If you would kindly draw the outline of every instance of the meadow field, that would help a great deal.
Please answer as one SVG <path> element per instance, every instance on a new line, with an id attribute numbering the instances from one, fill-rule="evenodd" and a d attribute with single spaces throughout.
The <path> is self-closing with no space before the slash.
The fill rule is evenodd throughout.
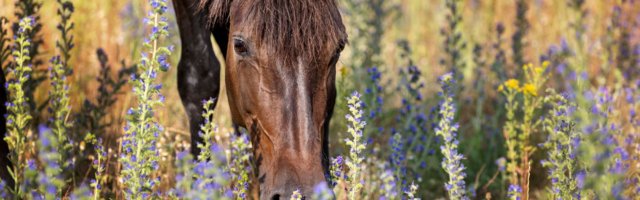
<path id="1" fill-rule="evenodd" d="M 331 199 L 330 192 L 340 199 L 640 199 L 640 60 L 640 2 L 630 0 L 340 0 L 341 12 L 350 39 L 337 65 L 337 100 L 330 127 L 331 174 L 327 175 L 327 185 L 317 186 L 317 193 L 305 199 Z M 210 119 L 202 128 L 207 143 L 200 147 L 190 146 L 189 122 L 177 89 L 177 64 L 180 58 L 181 42 L 171 0 L 0 0 L 0 63 L 7 79 L 7 140 L 17 186 L 1 190 L 1 198 L 31 199 L 258 199 L 256 171 L 246 130 L 239 136 L 234 135 L 222 70 L 219 104 L 202 115 Z M 198 159 L 187 154 L 189 148 L 200 148 L 207 153 Z M 143 20 L 150 13 L 167 18 L 153 24 Z M 144 47 L 150 33 L 160 46 Z M 131 150 L 141 149 L 143 157 L 132 157 Z M 219 48 L 214 44 L 216 55 L 224 63 Z M 147 58 L 149 49 L 160 57 Z M 294 192 L 291 199 L 301 199 Z"/>

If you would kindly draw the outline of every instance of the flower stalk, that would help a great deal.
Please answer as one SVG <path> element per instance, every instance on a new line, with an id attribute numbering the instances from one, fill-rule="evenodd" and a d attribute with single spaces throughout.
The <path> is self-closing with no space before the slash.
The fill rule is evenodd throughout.
<path id="1" fill-rule="evenodd" d="M 444 156 L 442 163 L 442 166 L 449 175 L 449 181 L 444 185 L 449 194 L 449 198 L 454 200 L 467 199 L 465 192 L 465 183 L 464 179 L 467 175 L 463 171 L 465 168 L 461 161 L 463 155 L 458 153 L 457 150 L 459 142 L 456 138 L 456 133 L 459 127 L 458 123 L 454 124 L 455 106 L 453 102 L 453 95 L 451 87 L 454 82 L 454 78 L 452 73 L 448 73 L 440 77 L 440 81 L 443 91 L 439 93 L 441 97 L 440 108 L 441 119 L 437 128 L 435 129 L 436 135 L 441 136 L 444 140 L 444 145 L 440 147 L 441 151 Z"/>
<path id="2" fill-rule="evenodd" d="M 557 94 L 554 89 L 550 88 L 546 91 L 550 94 L 544 98 L 544 103 L 552 103 L 553 109 L 549 111 L 549 116 L 544 120 L 543 127 L 549 134 L 547 141 L 541 145 L 546 149 L 549 159 L 540 161 L 543 166 L 549 168 L 549 178 L 552 184 L 551 195 L 551 199 L 580 199 L 580 191 L 578 187 L 577 180 L 578 165 L 577 154 L 578 146 L 581 139 L 581 135 L 576 129 L 577 122 L 571 118 L 576 106 L 571 104 L 568 99 L 569 93 Z"/>
<path id="3" fill-rule="evenodd" d="M 159 153 L 156 148 L 159 133 L 163 131 L 163 127 L 159 126 L 153 116 L 152 106 L 164 106 L 164 96 L 160 95 L 161 84 L 154 84 L 158 70 L 167 71 L 170 65 L 166 60 L 173 50 L 173 46 L 164 47 L 160 47 L 157 42 L 162 35 L 168 36 L 168 32 L 167 19 L 161 16 L 168 10 L 166 0 L 150 0 L 149 2 L 152 8 L 149 12 L 148 17 L 143 20 L 144 23 L 151 26 L 152 33 L 145 40 L 143 45 L 149 49 L 149 54 L 143 52 L 139 67 L 142 71 L 137 80 L 134 75 L 129 82 L 133 84 L 133 91 L 137 97 L 139 105 L 137 108 L 130 108 L 127 112 L 126 118 L 128 122 L 125 128 L 125 136 L 122 145 L 124 152 L 119 161 L 125 166 L 121 171 L 127 199 L 145 199 L 159 194 L 153 192 L 155 187 L 160 184 L 159 177 L 154 179 L 152 173 L 158 170 Z"/>
<path id="4" fill-rule="evenodd" d="M 361 144 L 360 141 L 362 138 L 362 131 L 367 122 L 363 120 L 362 102 L 360 100 L 361 95 L 356 91 L 350 95 L 352 96 L 347 98 L 349 106 L 349 112 L 352 113 L 345 116 L 349 123 L 348 126 L 348 131 L 351 135 L 353 139 L 345 139 L 346 144 L 350 147 L 349 159 L 345 161 L 350 170 L 350 176 L 346 179 L 350 188 L 348 190 L 348 199 L 352 200 L 357 199 L 357 192 L 364 186 L 364 182 L 359 182 L 358 176 L 360 173 L 360 166 L 363 159 L 360 152 L 366 148 L 366 142 Z"/>
<path id="5" fill-rule="evenodd" d="M 24 192 L 20 187 L 24 178 L 19 176 L 23 174 L 23 170 L 27 165 L 26 158 L 24 154 L 29 151 L 31 147 L 27 141 L 27 130 L 32 117 L 29 113 L 28 103 L 29 99 L 25 94 L 25 83 L 29 81 L 31 72 L 33 69 L 30 63 L 31 59 L 29 52 L 31 44 L 31 40 L 29 37 L 29 33 L 32 29 L 35 23 L 35 19 L 30 16 L 20 20 L 18 35 L 13 37 L 15 42 L 12 53 L 15 63 L 12 68 L 8 70 L 7 77 L 14 77 L 14 79 L 5 83 L 5 87 L 11 95 L 5 105 L 8 111 L 7 122 L 7 133 L 4 138 L 8 145 L 10 151 L 9 156 L 13 167 L 10 171 L 15 183 L 14 187 L 11 192 L 13 193 L 16 199 L 20 199 Z"/>
<path id="6" fill-rule="evenodd" d="M 73 164 L 71 160 L 69 160 L 69 154 L 65 152 L 71 152 L 73 148 L 73 141 L 68 139 L 67 130 L 73 125 L 67 119 L 70 110 L 69 99 L 69 88 L 67 81 L 66 74 L 69 72 L 65 69 L 65 65 L 62 61 L 59 55 L 50 59 L 51 66 L 49 67 L 51 84 L 53 88 L 50 94 L 50 104 L 49 111 L 52 115 L 49 121 L 52 123 L 52 132 L 55 134 L 58 141 L 56 149 L 60 154 L 57 162 L 63 171 Z"/>
<path id="7" fill-rule="evenodd" d="M 102 145 L 102 138 L 96 138 L 96 136 L 90 133 L 85 136 L 85 142 L 94 145 L 95 150 L 97 155 L 92 164 L 92 168 L 96 169 L 95 178 L 91 180 L 91 187 L 93 187 L 93 194 L 94 200 L 100 199 L 101 185 L 102 180 L 104 175 L 105 169 L 104 163 L 106 162 L 106 158 L 107 154 Z"/>

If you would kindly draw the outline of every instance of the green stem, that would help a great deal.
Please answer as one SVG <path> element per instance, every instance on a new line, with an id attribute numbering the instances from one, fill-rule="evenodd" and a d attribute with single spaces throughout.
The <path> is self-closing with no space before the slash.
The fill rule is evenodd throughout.
<path id="1" fill-rule="evenodd" d="M 94 200 L 98 200 L 99 195 L 98 191 L 98 187 L 96 184 L 96 187 L 94 189 Z M 98 173 L 101 167 L 100 162 L 100 152 L 98 152 L 98 158 L 97 156 L 98 162 Z M 98 179 L 97 178 L 96 182 L 99 186 L 100 183 L 100 180 Z"/>
<path id="2" fill-rule="evenodd" d="M 14 167 L 15 184 L 14 187 L 14 199 L 19 200 L 20 198 L 20 185 L 21 185 L 19 181 L 22 167 L 23 157 L 22 159 L 23 145 L 24 131 L 19 127 L 25 127 L 23 117 L 24 119 L 24 110 L 20 102 L 16 102 L 17 113 L 16 116 L 16 126 L 13 127 L 15 132 L 17 136 L 16 140 L 16 144 L 17 148 L 14 150 L 18 154 L 14 156 L 17 157 Z M 20 36 L 19 42 L 20 44 L 20 54 L 19 59 L 17 63 L 20 69 L 17 75 L 17 79 L 19 82 L 24 74 L 24 41 L 25 39 L 24 34 Z M 15 98 L 18 100 L 22 98 L 23 94 L 21 84 L 16 90 L 16 94 Z"/>
<path id="3" fill-rule="evenodd" d="M 155 39 L 152 50 L 152 55 L 149 68 L 147 71 L 146 78 L 142 77 L 140 78 L 146 79 L 143 84 L 144 84 L 144 89 L 143 96 L 141 104 L 142 104 L 141 109 L 141 113 L 139 116 L 139 126 L 140 134 L 136 135 L 139 137 L 137 146 L 136 147 L 136 155 L 135 153 L 137 159 L 142 159 L 139 157 L 145 142 L 144 138 L 146 133 L 145 128 L 147 121 L 146 114 L 148 109 L 150 109 L 147 102 L 149 97 L 148 96 L 150 85 L 150 76 L 153 69 L 155 60 L 157 44 L 157 39 Z M 158 27 L 158 15 L 159 14 L 155 13 L 154 20 L 154 27 Z M 135 175 L 134 184 L 139 184 L 138 177 L 136 173 Z M 133 191 L 134 196 L 138 191 Z"/>

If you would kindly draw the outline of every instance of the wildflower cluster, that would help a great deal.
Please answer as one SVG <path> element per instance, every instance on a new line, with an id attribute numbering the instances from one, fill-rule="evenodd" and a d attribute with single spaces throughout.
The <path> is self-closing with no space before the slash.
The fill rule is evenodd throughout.
<path id="1" fill-rule="evenodd" d="M 541 124 L 542 120 L 534 121 L 534 115 L 541 107 L 543 102 L 541 97 L 539 97 L 538 92 L 547 79 L 545 72 L 550 63 L 545 61 L 541 67 L 535 67 L 531 64 L 523 66 L 526 81 L 521 88 L 519 80 L 511 79 L 499 86 L 498 91 L 502 91 L 507 98 L 507 117 L 508 121 L 505 125 L 505 131 L 506 145 L 508 149 L 507 157 L 509 161 L 507 165 L 507 171 L 512 175 L 508 178 L 512 184 L 518 184 L 526 193 L 529 180 L 528 175 L 529 173 L 530 157 L 537 149 L 529 144 L 529 139 L 535 128 Z M 524 112 L 523 118 L 520 123 L 515 118 L 515 111 L 521 108 Z M 516 97 L 519 93 L 523 93 L 524 97 L 524 101 L 519 108 L 519 102 L 516 101 Z"/>
<path id="2" fill-rule="evenodd" d="M 597 92 L 591 92 L 586 95 L 587 100 L 590 104 L 588 118 L 584 119 L 591 121 L 583 129 L 582 140 L 578 150 L 578 160 L 593 160 L 594 162 L 582 162 L 580 168 L 585 170 L 586 175 L 581 173 L 578 182 L 581 190 L 581 194 L 590 199 L 592 198 L 609 199 L 617 198 L 622 196 L 621 191 L 624 182 L 622 182 L 628 167 L 621 163 L 628 158 L 627 150 L 622 149 L 619 141 L 623 141 L 621 137 L 622 130 L 620 121 L 617 118 L 614 98 L 616 95 L 608 87 L 599 87 Z"/>
<path id="3" fill-rule="evenodd" d="M 46 190 L 42 191 L 37 186 L 41 183 L 37 181 L 42 180 L 43 184 L 47 179 L 39 179 L 39 175 L 46 173 L 39 170 L 34 159 L 27 159 L 26 164 L 22 170 L 22 176 L 23 180 L 20 186 L 21 191 L 16 195 L 15 191 L 13 196 L 22 197 L 28 199 L 33 199 L 38 198 L 42 199 L 44 196 L 44 192 L 48 192 Z M 55 193 L 55 187 L 48 187 L 44 189 L 49 189 L 53 188 L 50 193 Z M 46 127 L 41 126 L 38 128 L 43 127 L 46 131 Z"/>
<path id="4" fill-rule="evenodd" d="M 400 82 L 396 90 L 400 95 L 401 107 L 398 108 L 398 115 L 395 120 L 398 127 L 391 127 L 392 138 L 394 133 L 402 133 L 402 138 L 397 142 L 398 148 L 393 147 L 393 138 L 389 143 L 393 153 L 398 155 L 396 160 L 391 160 L 392 165 L 401 171 L 400 175 L 404 178 L 398 180 L 398 193 L 407 188 L 407 180 L 410 176 L 413 178 L 418 179 L 427 172 L 425 159 L 429 156 L 434 155 L 435 150 L 429 149 L 433 144 L 438 142 L 438 139 L 432 140 L 434 134 L 428 134 L 436 125 L 434 119 L 437 114 L 434 106 L 427 110 L 424 106 L 432 101 L 424 97 L 421 90 L 424 90 L 425 85 L 421 78 L 422 72 L 420 68 L 416 66 L 411 58 L 411 50 L 407 41 L 402 40 L 398 44 L 400 47 L 400 57 L 404 67 L 399 70 Z"/>
<path id="5" fill-rule="evenodd" d="M 205 141 L 211 141 L 214 136 L 218 131 L 218 126 L 212 123 L 211 120 L 214 114 L 212 106 L 216 99 L 211 98 L 208 100 L 203 100 L 203 104 L 204 110 L 202 116 L 205 120 L 204 124 L 200 125 L 201 131 L 197 134 Z M 211 146 L 211 142 L 205 142 L 205 144 L 198 143 L 197 148 L 203 149 L 199 156 L 198 161 L 204 161 L 208 160 L 211 156 L 210 148 Z"/>
<path id="6" fill-rule="evenodd" d="M 72 193 L 69 195 L 69 199 L 72 200 L 97 200 L 97 198 L 93 197 L 92 193 L 91 192 L 88 188 L 84 186 L 80 186 L 80 187 L 74 189 Z"/>
<path id="7" fill-rule="evenodd" d="M 382 117 L 384 113 L 383 114 L 382 107 L 384 102 L 383 97 L 383 87 L 380 82 L 381 80 L 381 71 L 375 67 L 371 67 L 373 68 L 368 68 L 366 72 L 369 77 L 366 83 L 367 87 L 364 94 L 362 107 L 368 114 L 367 119 L 373 121 L 377 119 Z M 376 133 L 376 135 L 380 135 L 384 130 L 383 126 L 376 129 L 368 129 L 364 130 L 363 137 L 366 138 L 370 138 L 372 135 L 372 133 Z"/>
<path id="8" fill-rule="evenodd" d="M 545 130 L 549 133 L 549 137 L 545 143 L 540 145 L 548 150 L 549 160 L 542 160 L 542 165 L 549 168 L 549 173 L 552 184 L 552 199 L 571 199 L 573 198 L 580 199 L 580 192 L 577 183 L 577 173 L 579 168 L 577 165 L 577 152 L 580 139 L 580 134 L 576 129 L 576 121 L 571 118 L 572 113 L 576 106 L 569 104 L 568 93 L 557 94 L 554 89 L 547 89 L 549 96 L 545 97 L 544 102 L 553 104 L 553 110 L 549 110 L 549 116 L 544 121 L 543 125 Z"/>
<path id="9" fill-rule="evenodd" d="M 508 196 L 510 200 L 521 200 L 521 193 L 523 192 L 521 187 L 519 185 L 515 185 L 513 184 L 509 186 L 508 193 L 507 197 Z"/>
<path id="10" fill-rule="evenodd" d="M 177 154 L 176 159 L 176 170 L 178 174 L 176 177 L 176 187 L 165 193 L 169 199 L 177 200 L 180 199 L 213 199 L 228 200 L 232 199 L 232 194 L 230 190 L 226 190 L 225 187 L 229 182 L 230 175 L 222 170 L 226 163 L 226 157 L 224 154 L 223 149 L 216 144 L 210 145 L 211 159 L 208 161 L 201 161 L 195 162 L 192 155 L 188 151 L 184 151 Z"/>
<path id="11" fill-rule="evenodd" d="M 2 180 L 0 180 L 0 198 L 4 199 L 7 198 L 7 192 L 6 185 L 6 181 Z"/>
<path id="12" fill-rule="evenodd" d="M 64 195 L 62 189 L 65 187 L 66 183 L 62 176 L 63 171 L 59 162 L 59 160 L 62 156 L 57 148 L 60 146 L 58 136 L 53 134 L 51 130 L 41 125 L 39 128 L 39 134 L 38 149 L 40 161 L 44 170 L 38 173 L 38 183 L 40 192 L 37 196 L 41 199 L 52 200 L 56 199 Z"/>
<path id="13" fill-rule="evenodd" d="M 498 166 L 500 171 L 504 171 L 506 169 L 505 165 L 506 167 L 506 159 L 503 157 L 500 158 L 495 161 L 495 164 Z"/>
<path id="14" fill-rule="evenodd" d="M 390 158 L 391 161 L 394 168 L 395 180 L 402 186 L 406 180 L 406 166 L 404 166 L 405 156 L 402 150 L 403 146 L 402 137 L 399 133 L 396 133 L 390 140 L 390 144 L 393 151 L 393 153 Z M 399 187 L 398 186 L 396 193 L 398 193 L 401 188 Z"/>
<path id="15" fill-rule="evenodd" d="M 397 195 L 396 184 L 393 171 L 389 170 L 386 170 L 381 174 L 380 179 L 382 181 L 381 188 L 384 199 L 385 200 L 390 200 L 394 199 Z"/>
<path id="16" fill-rule="evenodd" d="M 407 138 L 409 145 L 408 149 L 422 148 L 422 145 L 418 142 L 414 143 L 410 141 L 415 138 L 426 139 L 425 135 L 427 131 L 428 119 L 422 112 L 422 102 L 424 99 L 420 91 L 425 87 L 424 82 L 419 81 L 422 74 L 422 72 L 418 67 L 414 65 L 413 60 L 409 58 L 411 51 L 406 41 L 401 41 L 400 43 L 402 51 L 400 57 L 406 60 L 406 68 L 399 68 L 400 82 L 396 90 L 401 91 L 402 97 L 401 101 L 402 106 L 399 110 L 399 115 L 396 119 L 396 122 L 403 122 L 400 124 L 403 124 L 399 130 L 392 128 L 391 133 L 402 132 L 408 133 L 409 137 Z M 419 147 L 415 145 L 420 145 Z"/>
<path id="17" fill-rule="evenodd" d="M 449 175 L 449 181 L 445 185 L 445 189 L 448 191 L 450 199 L 468 199 L 465 194 L 465 184 L 464 179 L 467 175 L 463 171 L 465 168 L 461 161 L 463 155 L 458 154 L 457 150 L 459 142 L 458 142 L 456 133 L 459 127 L 457 123 L 453 124 L 454 120 L 455 108 L 453 102 L 453 95 L 451 89 L 451 84 L 454 82 L 452 73 L 448 73 L 440 77 L 440 81 L 443 91 L 439 94 L 442 98 L 440 105 L 440 109 L 441 119 L 437 128 L 435 129 L 436 135 L 441 136 L 445 142 L 444 146 L 441 146 L 441 151 L 444 156 L 442 163 L 442 166 Z"/>
<path id="18" fill-rule="evenodd" d="M 226 174 L 230 176 L 231 180 L 237 180 L 233 188 L 233 193 L 237 199 L 246 199 L 247 197 L 246 191 L 249 183 L 249 171 L 251 171 L 251 167 L 246 167 L 245 164 L 250 161 L 250 152 L 251 147 L 249 139 L 246 134 L 231 139 L 230 150 L 229 152 L 231 161 L 224 170 Z M 202 115 L 206 122 L 200 126 L 201 130 L 198 135 L 204 139 L 204 144 L 198 144 L 197 146 L 201 151 L 198 160 L 200 163 L 197 165 L 206 165 L 210 166 L 209 160 L 216 159 L 221 159 L 214 156 L 211 151 L 213 148 L 212 142 L 214 138 L 218 142 L 220 142 L 214 134 L 218 133 L 218 126 L 211 121 L 214 113 L 212 106 L 214 103 L 215 99 L 211 98 L 208 100 L 203 100 L 203 104 L 204 110 Z M 206 174 L 198 176 L 207 178 Z"/>
<path id="19" fill-rule="evenodd" d="M 162 47 L 158 46 L 158 39 L 163 35 L 168 35 L 168 28 L 166 18 L 161 16 L 167 11 L 167 0 L 150 0 L 149 2 L 153 10 L 149 11 L 148 18 L 144 18 L 144 23 L 151 26 L 152 33 L 144 40 L 144 46 L 149 49 L 149 54 L 143 52 L 139 67 L 142 71 L 138 78 L 132 77 L 130 81 L 133 85 L 133 92 L 136 94 L 139 105 L 137 108 L 130 108 L 127 112 L 127 124 L 125 128 L 125 133 L 124 140 L 122 144 L 123 155 L 119 158 L 124 167 L 121 171 L 127 198 L 138 199 L 145 199 L 151 196 L 160 195 L 157 193 L 152 193 L 154 187 L 160 184 L 159 177 L 154 179 L 152 173 L 158 169 L 159 154 L 156 147 L 159 134 L 164 129 L 156 123 L 154 118 L 152 107 L 158 105 L 163 106 L 164 97 L 159 92 L 162 85 L 154 83 L 157 76 L 157 70 L 166 71 L 169 69 L 169 64 L 166 60 L 174 46 Z M 156 101 L 154 95 L 158 96 Z"/>
<path id="20" fill-rule="evenodd" d="M 408 41 L 401 39 L 396 50 L 401 52 L 399 63 L 383 54 L 386 23 L 393 23 L 395 17 L 416 12 L 393 12 L 407 4 L 381 0 L 346 0 L 345 14 L 350 36 L 351 58 L 336 81 L 341 94 L 354 90 L 364 92 L 338 101 L 338 105 L 351 104 L 337 112 L 349 112 L 347 119 L 333 122 L 347 123 L 349 128 L 346 143 L 350 154 L 331 158 L 326 183 L 320 183 L 304 198 L 297 189 L 290 199 L 334 199 L 332 188 L 339 187 L 338 199 L 415 199 L 419 197 L 433 199 L 445 197 L 450 199 L 487 198 L 520 200 L 529 198 L 529 190 L 551 185 L 546 192 L 550 199 L 635 199 L 640 190 L 640 134 L 639 108 L 640 43 L 633 38 L 640 23 L 634 15 L 639 1 L 613 2 L 612 9 L 592 10 L 609 17 L 602 35 L 591 35 L 586 2 L 582 0 L 567 0 L 569 28 L 558 46 L 548 47 L 548 53 L 540 57 L 541 67 L 525 63 L 534 57 L 526 55 L 530 28 L 526 11 L 546 5 L 524 0 L 514 0 L 515 15 L 509 28 L 500 22 L 493 28 L 491 42 L 476 41 L 473 50 L 467 52 L 463 28 L 477 29 L 482 26 L 467 27 L 461 18 L 469 12 L 482 11 L 488 4 L 479 1 L 466 4 L 459 0 L 445 0 L 446 23 L 441 30 L 444 50 L 440 55 L 442 65 L 453 72 L 440 77 L 443 87 L 440 96 L 423 95 L 433 88 L 425 87 L 423 72 L 409 57 L 419 56 L 421 62 L 431 62 L 420 52 L 413 56 Z M 218 125 L 212 124 L 214 99 L 205 100 L 200 136 L 204 141 L 192 147 L 202 150 L 198 158 L 185 151 L 175 155 L 173 142 L 185 142 L 177 136 L 173 141 L 169 131 L 164 131 L 153 108 L 163 104 L 159 72 L 169 68 L 168 57 L 174 47 L 161 47 L 160 39 L 168 34 L 168 21 L 162 15 L 169 11 L 167 0 L 147 0 L 153 9 L 144 20 L 135 20 L 133 27 L 143 22 L 152 33 L 144 41 L 144 51 L 138 65 L 129 68 L 123 60 L 122 68 L 112 80 L 106 52 L 98 50 L 99 71 L 96 100 L 86 100 L 75 116 L 70 108 L 74 105 L 69 87 L 80 85 L 72 77 L 74 40 L 71 33 L 78 28 L 70 21 L 75 9 L 70 0 L 56 0 L 60 35 L 55 51 L 44 51 L 59 55 L 52 58 L 48 71 L 41 67 L 39 44 L 44 44 L 39 33 L 38 13 L 44 3 L 33 0 L 16 0 L 16 19 L 23 19 L 13 26 L 15 45 L 7 45 L 11 40 L 5 30 L 0 31 L 0 62 L 7 76 L 7 130 L 4 139 L 10 147 L 0 146 L 5 159 L 11 159 L 9 173 L 13 179 L 0 180 L 0 199 L 70 199 L 248 199 L 248 181 L 256 176 L 247 136 L 219 138 Z M 117 103 L 118 91 L 126 87 L 128 78 L 138 102 L 127 113 L 123 137 L 117 143 L 104 140 L 106 144 L 123 144 L 115 150 L 121 155 L 109 155 L 100 138 L 108 139 L 110 125 L 121 124 L 121 116 L 108 110 Z M 48 77 L 52 87 L 48 97 L 34 96 L 38 85 Z M 475 186 L 466 191 L 466 171 L 476 179 Z M 509 60 L 505 50 L 507 28 L 511 31 Z M 542 148 L 547 158 L 538 164 L 538 148 Z M 85 152 L 84 143 L 94 145 L 95 153 Z M 588 48 L 593 37 L 603 48 Z M 510 80 L 511 64 L 521 67 Z M 7 29 L 8 18 L 0 17 L 0 27 Z M 119 158 L 116 166 L 107 163 L 108 157 Z M 94 169 L 85 170 L 86 154 Z M 497 88 L 500 94 L 485 90 L 489 84 Z M 387 76 L 389 69 L 401 69 L 397 75 Z M 553 78 L 547 91 L 543 92 L 548 76 Z M 538 146 L 530 144 L 541 138 L 547 140 Z M 167 192 L 169 185 L 175 177 L 176 185 Z M 469 85 L 475 92 L 461 93 Z M 484 169 L 497 171 L 492 178 Z M 596 53 L 603 62 L 592 62 Z M 546 191 L 532 191 L 538 198 Z M 78 148 L 74 149 L 74 142 L 83 139 Z M 386 88 L 392 83 L 398 83 L 397 88 Z M 425 175 L 442 178 L 421 179 Z M 465 73 L 478 73 L 473 76 L 463 77 Z M 367 144 L 373 144 L 370 151 L 365 151 Z M 442 154 L 434 153 L 440 145 Z M 343 169 L 344 159 L 349 169 Z M 441 165 L 428 165 L 441 161 Z"/>
<path id="21" fill-rule="evenodd" d="M 515 111 L 518 107 L 519 102 L 515 100 L 517 94 L 519 90 L 519 81 L 514 79 L 510 79 L 503 85 L 499 85 L 498 91 L 502 91 L 507 98 L 507 102 L 506 106 L 507 112 L 507 118 L 508 120 L 505 125 L 505 135 L 506 141 L 505 143 L 508 149 L 507 157 L 509 161 L 507 165 L 507 171 L 511 173 L 510 180 L 512 183 L 517 181 L 517 177 L 516 168 L 518 165 L 518 159 L 516 151 L 517 145 L 517 139 L 516 141 L 517 134 L 516 130 L 517 124 L 515 117 Z"/>
<path id="22" fill-rule="evenodd" d="M 208 136 L 204 143 L 197 146 L 202 153 L 207 152 L 206 154 L 201 154 L 196 162 L 187 150 L 177 154 L 176 159 L 177 173 L 176 180 L 177 182 L 175 188 L 165 193 L 171 199 L 220 199 L 224 200 L 229 199 L 233 199 L 234 193 L 238 199 L 245 199 L 244 193 L 239 193 L 236 187 L 233 192 L 225 188 L 233 179 L 230 170 L 239 170 L 233 167 L 237 163 L 244 163 L 242 158 L 234 158 L 235 163 L 230 166 L 227 163 L 227 157 L 222 147 L 217 144 L 212 144 L 211 136 L 217 131 L 217 126 L 210 120 L 214 112 L 208 108 L 212 105 L 213 99 L 205 100 L 203 117 L 205 117 L 206 124 L 201 126 L 204 133 L 200 134 Z M 242 148 L 241 144 L 232 144 L 232 148 L 245 150 L 248 147 Z M 246 144 L 243 139 L 238 139 L 242 144 Z"/>
<path id="23" fill-rule="evenodd" d="M 417 193 L 418 186 L 416 185 L 412 182 L 412 184 L 410 185 L 408 190 L 404 192 L 406 193 L 404 194 L 407 194 L 409 200 L 413 200 L 417 198 L 415 198 L 416 191 Z"/>
<path id="24" fill-rule="evenodd" d="M 69 99 L 68 92 L 69 94 L 69 85 L 66 83 L 68 71 L 66 69 L 66 64 L 61 61 L 60 56 L 56 56 L 51 59 L 50 62 L 52 66 L 49 66 L 51 83 L 53 90 L 50 94 L 50 103 L 49 112 L 51 112 L 52 116 L 49 121 L 52 125 L 52 130 L 58 140 L 56 144 L 61 145 L 56 148 L 60 152 L 65 152 L 60 154 L 60 158 L 57 162 L 63 170 L 73 164 L 71 160 L 69 160 L 69 155 L 67 152 L 71 151 L 73 147 L 73 141 L 68 139 L 67 130 L 73 125 L 66 119 L 70 110 Z"/>
<path id="25" fill-rule="evenodd" d="M 29 38 L 30 42 L 29 48 L 25 49 L 28 53 L 32 71 L 30 73 L 31 78 L 23 82 L 22 82 L 24 93 L 28 107 L 27 108 L 32 113 L 40 113 L 45 107 L 36 104 L 36 99 L 34 95 L 37 88 L 46 78 L 46 71 L 38 67 L 44 62 L 40 58 L 40 46 L 45 45 L 41 35 L 42 26 L 38 12 L 41 10 L 43 3 L 35 0 L 19 0 L 14 3 L 16 10 L 15 15 L 16 19 L 21 19 L 30 18 L 33 20 L 29 30 L 25 34 L 25 38 Z M 14 23 L 13 30 L 13 35 L 16 36 L 22 34 L 19 23 Z M 39 115 L 33 115 L 33 121 L 40 123 L 43 118 Z M 39 128 L 37 123 L 31 123 L 31 128 L 35 129 Z"/>
<path id="26" fill-rule="evenodd" d="M 28 99 L 25 95 L 24 87 L 24 83 L 28 81 L 30 77 L 30 73 L 33 69 L 30 63 L 31 58 L 29 54 L 29 50 L 32 40 L 28 38 L 28 34 L 35 22 L 33 18 L 28 17 L 20 20 L 19 26 L 18 35 L 14 36 L 15 44 L 13 48 L 13 55 L 15 62 L 12 68 L 8 70 L 8 76 L 15 78 L 6 83 L 4 87 L 8 90 L 11 95 L 5 105 L 8 111 L 7 122 L 7 133 L 4 138 L 8 145 L 10 152 L 9 156 L 14 169 L 10 170 L 13 175 L 15 185 L 12 191 L 15 196 L 22 196 L 24 191 L 20 187 L 24 180 L 18 175 L 23 174 L 23 170 L 27 165 L 26 159 L 24 154 L 30 149 L 27 139 L 27 130 L 29 123 L 32 118 L 29 113 L 29 109 L 27 105 Z"/>
<path id="27" fill-rule="evenodd" d="M 329 168 L 330 173 L 329 177 L 327 177 L 329 185 L 331 188 L 335 187 L 342 176 L 342 168 L 343 160 L 342 156 L 338 156 L 334 158 L 330 158 L 331 162 L 330 169 Z"/>
<path id="28" fill-rule="evenodd" d="M 300 194 L 300 190 L 298 189 L 294 191 L 293 192 L 293 193 L 290 199 L 291 200 L 300 200 L 302 199 L 302 195 Z"/>
<path id="29" fill-rule="evenodd" d="M 351 114 L 348 114 L 344 117 L 351 123 L 348 127 L 348 131 L 353 138 L 349 139 L 350 138 L 345 139 L 346 144 L 350 147 L 349 159 L 346 160 L 346 165 L 349 167 L 351 175 L 347 179 L 349 187 L 348 192 L 348 199 L 356 199 L 357 191 L 362 188 L 365 182 L 359 182 L 358 175 L 360 172 L 360 164 L 363 159 L 360 154 L 362 150 L 366 148 L 366 142 L 361 144 L 360 141 L 362 138 L 362 130 L 366 124 L 366 122 L 362 120 L 363 115 L 363 111 L 359 109 L 361 109 L 361 103 L 360 99 L 361 95 L 356 92 L 352 93 L 350 98 L 347 98 L 349 106 L 349 110 Z"/>
<path id="30" fill-rule="evenodd" d="M 102 138 L 96 138 L 92 133 L 88 133 L 85 138 L 85 142 L 93 145 L 97 155 L 94 159 L 92 166 L 96 171 L 95 175 L 95 179 L 92 179 L 90 185 L 94 188 L 93 195 L 96 199 L 100 199 L 100 193 L 102 188 L 101 183 L 104 176 L 105 168 L 104 163 L 105 165 L 107 153 L 102 145 Z"/>
<path id="31" fill-rule="evenodd" d="M 631 104 L 631 108 L 629 112 L 629 122 L 632 128 L 631 131 L 636 133 L 640 132 L 640 118 L 637 112 L 640 110 L 640 90 L 640 80 L 636 80 L 635 87 L 628 88 L 626 98 L 627 102 Z M 631 163 L 636 162 L 637 164 L 640 160 L 640 134 L 635 134 L 629 138 L 625 139 L 625 144 L 630 146 L 631 151 L 629 157 L 629 162 Z M 626 193 L 631 195 L 640 193 L 640 167 L 631 168 L 629 171 L 629 175 L 628 180 L 630 180 Z"/>
<path id="32" fill-rule="evenodd" d="M 327 200 L 334 199 L 334 197 L 333 193 L 326 182 L 321 182 L 314 187 L 313 196 L 312 194 L 311 199 L 323 200 Z"/>
<path id="33" fill-rule="evenodd" d="M 232 179 L 237 180 L 237 181 L 234 187 L 234 194 L 240 199 L 246 199 L 246 191 L 248 186 L 249 180 L 248 174 L 251 168 L 244 165 L 250 161 L 250 155 L 249 151 L 251 147 L 249 139 L 246 134 L 240 136 L 232 139 L 231 144 L 231 162 L 228 170 L 232 177 Z"/>

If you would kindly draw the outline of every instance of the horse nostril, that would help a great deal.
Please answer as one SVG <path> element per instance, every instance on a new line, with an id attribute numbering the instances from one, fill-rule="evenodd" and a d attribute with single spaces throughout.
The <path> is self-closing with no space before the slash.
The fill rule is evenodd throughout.
<path id="1" fill-rule="evenodd" d="M 280 195 L 278 194 L 274 194 L 276 195 L 272 196 L 271 200 L 280 200 Z"/>

